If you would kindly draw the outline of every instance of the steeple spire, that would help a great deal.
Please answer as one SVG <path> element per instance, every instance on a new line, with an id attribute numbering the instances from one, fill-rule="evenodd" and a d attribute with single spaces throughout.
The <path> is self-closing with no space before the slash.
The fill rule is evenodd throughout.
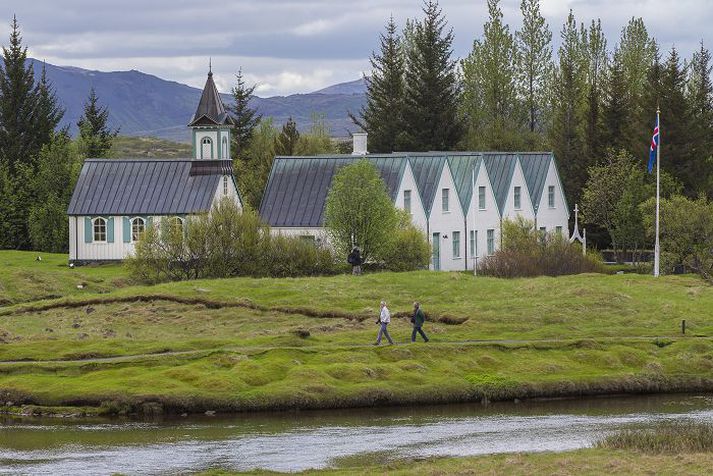
<path id="1" fill-rule="evenodd" d="M 209 57 L 209 70 L 208 75 L 211 76 L 212 76 L 212 59 L 213 58 Z"/>
<path id="2" fill-rule="evenodd" d="M 189 125 L 190 126 L 196 125 L 200 121 L 215 125 L 230 124 L 231 120 L 227 113 L 219 93 L 213 79 L 212 68 L 212 61 L 209 59 L 209 70 L 206 82 L 196 111 Z"/>

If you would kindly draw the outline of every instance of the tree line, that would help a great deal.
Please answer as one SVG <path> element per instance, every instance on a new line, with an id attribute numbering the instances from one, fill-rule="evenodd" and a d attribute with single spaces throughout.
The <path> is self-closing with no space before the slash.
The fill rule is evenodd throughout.
<path id="1" fill-rule="evenodd" d="M 72 140 L 66 127 L 58 128 L 65 111 L 60 104 L 44 67 L 39 78 L 35 77 L 33 65 L 27 58 L 27 49 L 23 44 L 17 19 L 13 18 L 8 47 L 2 47 L 2 61 L 0 65 L 0 248 L 19 249 L 36 249 L 55 252 L 65 252 L 68 246 L 68 226 L 66 212 L 83 160 L 88 157 L 106 157 L 110 152 L 112 139 L 119 133 L 108 128 L 108 110 L 100 106 L 94 90 L 90 91 L 82 116 L 78 123 L 79 133 L 76 140 Z"/>
<path id="2" fill-rule="evenodd" d="M 682 59 L 675 47 L 664 54 L 640 17 L 628 20 L 615 46 L 608 45 L 599 18 L 587 24 L 577 21 L 572 10 L 559 30 L 560 47 L 554 52 L 551 29 L 542 15 L 539 0 L 521 0 L 522 27 L 514 32 L 504 20 L 499 0 L 487 0 L 488 14 L 481 37 L 474 40 L 471 52 L 463 60 L 454 58 L 452 47 L 454 35 L 436 0 L 425 1 L 422 19 L 407 20 L 400 32 L 393 18 L 388 20 L 377 51 L 371 56 L 372 74 L 366 77 L 367 101 L 360 113 L 351 115 L 354 122 L 369 133 L 370 152 L 446 150 L 553 150 L 570 204 L 580 201 L 592 167 L 606 163 L 612 151 L 623 152 L 645 164 L 658 106 L 661 110 L 662 166 L 688 197 L 713 191 L 713 89 L 711 82 L 711 55 L 703 44 L 689 59 Z"/>

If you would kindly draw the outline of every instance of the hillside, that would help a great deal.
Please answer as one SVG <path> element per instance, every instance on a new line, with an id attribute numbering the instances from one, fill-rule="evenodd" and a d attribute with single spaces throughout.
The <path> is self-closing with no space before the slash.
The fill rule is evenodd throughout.
<path id="1" fill-rule="evenodd" d="M 72 132 L 76 132 L 76 124 L 82 113 L 82 107 L 91 87 L 95 88 L 101 102 L 109 108 L 112 127 L 119 127 L 122 135 L 151 136 L 188 143 L 190 136 L 186 126 L 195 111 L 201 93 L 199 89 L 134 70 L 109 72 L 93 71 L 75 67 L 46 64 L 48 78 L 53 84 L 61 103 L 66 109 L 63 125 L 69 126 Z M 313 112 L 324 114 L 334 137 L 347 137 L 355 128 L 348 117 L 347 111 L 359 111 L 364 101 L 363 80 L 337 85 L 313 93 L 264 98 L 252 97 L 252 106 L 266 117 L 272 117 L 277 124 L 285 123 L 290 115 L 296 120 L 301 130 L 309 128 Z M 33 64 L 38 78 L 43 63 L 34 59 Z M 232 102 L 232 97 L 223 93 L 223 99 L 226 105 Z"/>

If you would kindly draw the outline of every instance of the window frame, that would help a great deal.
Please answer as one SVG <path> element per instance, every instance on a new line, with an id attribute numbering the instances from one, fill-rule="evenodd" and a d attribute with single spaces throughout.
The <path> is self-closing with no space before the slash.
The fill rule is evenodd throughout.
<path id="1" fill-rule="evenodd" d="M 452 245 L 453 259 L 459 259 L 461 258 L 460 247 L 460 231 L 454 231 L 451 233 L 452 237 Z"/>
<path id="2" fill-rule="evenodd" d="M 222 155 L 221 159 L 226 160 L 228 159 L 228 141 L 226 136 L 222 136 L 221 147 L 221 155 Z"/>
<path id="3" fill-rule="evenodd" d="M 108 243 L 108 219 L 101 217 L 96 217 L 91 220 L 92 226 L 92 243 Z M 104 239 L 97 239 L 97 232 L 100 236 L 102 232 L 97 230 L 97 229 L 101 220 L 101 226 L 103 226 L 103 233 Z"/>
<path id="4" fill-rule="evenodd" d="M 478 209 L 481 210 L 485 210 L 486 208 L 486 187 L 484 186 L 479 186 L 478 189 Z"/>
<path id="5" fill-rule="evenodd" d="M 522 209 L 521 196 L 521 186 L 515 186 L 513 190 L 513 199 L 514 209 L 516 210 L 520 210 Z"/>
<path id="6" fill-rule="evenodd" d="M 469 243 L 470 247 L 470 251 L 471 257 L 477 257 L 478 253 L 477 238 L 477 230 L 470 230 Z"/>
<path id="7" fill-rule="evenodd" d="M 495 230 L 493 229 L 489 229 L 488 228 L 486 237 L 487 239 L 487 248 L 488 256 L 490 256 L 494 254 L 495 250 Z"/>
<path id="8" fill-rule="evenodd" d="M 212 160 L 213 158 L 213 139 L 207 136 L 203 136 L 201 139 L 201 149 L 200 147 L 201 152 L 200 155 L 201 159 L 207 159 Z M 204 148 L 203 146 L 207 144 L 211 145 L 210 146 L 210 150 L 209 157 L 205 157 L 204 154 Z"/>
<path id="9" fill-rule="evenodd" d="M 411 189 L 405 189 L 403 192 L 403 199 L 404 209 L 407 213 L 412 214 L 411 201 L 411 197 L 412 193 Z"/>
<path id="10" fill-rule="evenodd" d="M 441 198 L 442 202 L 442 213 L 450 213 L 450 205 L 449 188 L 442 188 L 442 194 Z"/>
<path id="11" fill-rule="evenodd" d="M 140 240 L 141 234 L 145 233 L 147 225 L 147 220 L 142 217 L 134 217 L 129 220 L 130 226 L 130 233 L 131 243 L 135 243 Z M 142 230 L 138 233 L 135 239 L 135 226 L 138 221 L 141 221 L 141 226 Z"/>
<path id="12" fill-rule="evenodd" d="M 227 196 L 228 194 L 228 177 L 229 176 L 225 175 L 223 177 L 223 196 Z"/>
<path id="13" fill-rule="evenodd" d="M 549 185 L 548 188 L 548 208 L 553 209 L 555 208 L 555 186 L 553 185 Z"/>

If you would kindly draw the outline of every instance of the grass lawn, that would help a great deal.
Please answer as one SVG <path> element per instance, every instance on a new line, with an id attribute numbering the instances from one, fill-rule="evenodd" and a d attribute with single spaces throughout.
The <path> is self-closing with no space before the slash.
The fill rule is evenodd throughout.
<path id="1" fill-rule="evenodd" d="M 606 393 L 713 389 L 713 289 L 694 276 L 593 275 L 507 280 L 477 277 L 462 273 L 381 273 L 355 277 L 348 275 L 322 278 L 205 280 L 148 286 L 131 286 L 121 265 L 67 269 L 65 255 L 45 255 L 40 263 L 30 253 L 0 252 L 6 270 L 0 281 L 0 347 L 0 399 L 54 406 L 116 404 L 137 408 L 154 400 L 170 411 L 241 410 L 294 407 L 307 408 L 424 402 L 440 402 Z M 372 347 L 379 300 L 386 299 L 395 316 L 389 330 L 399 344 L 411 338 L 407 314 L 413 300 L 420 300 L 430 319 L 425 328 L 433 340 L 427 344 Z M 680 336 L 680 320 L 687 319 L 687 336 Z"/>

